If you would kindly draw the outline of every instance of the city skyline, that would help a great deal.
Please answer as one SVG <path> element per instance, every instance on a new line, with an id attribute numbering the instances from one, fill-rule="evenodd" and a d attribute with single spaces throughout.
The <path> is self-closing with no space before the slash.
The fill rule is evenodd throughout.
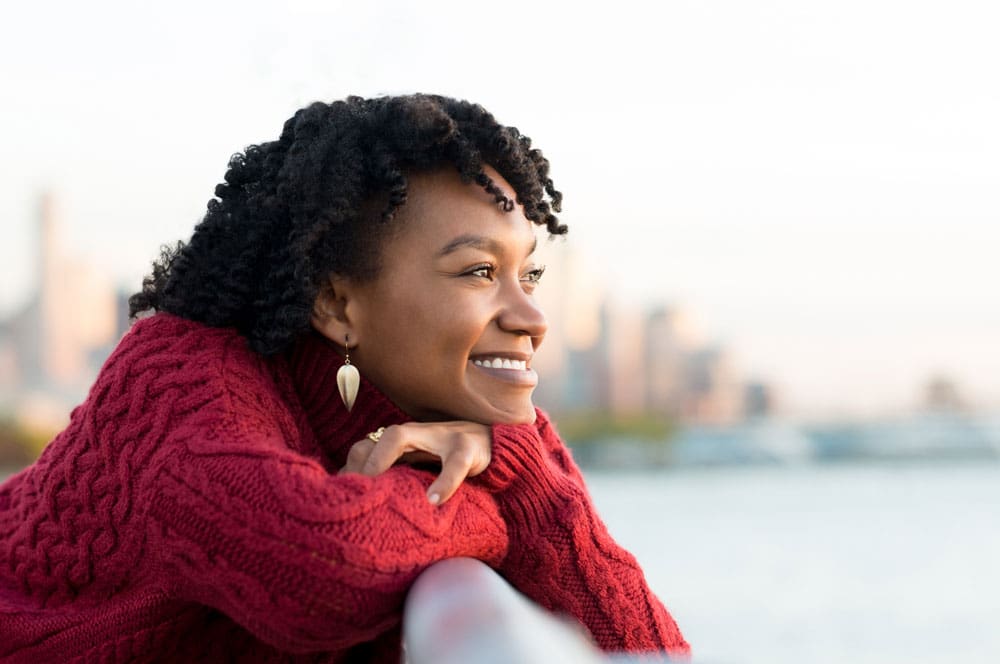
<path id="1" fill-rule="evenodd" d="M 697 322 L 697 312 L 666 302 L 640 308 L 617 301 L 598 289 L 580 288 L 591 274 L 588 259 L 564 244 L 545 244 L 538 253 L 554 275 L 536 297 L 551 322 L 545 341 L 532 363 L 542 377 L 535 395 L 536 403 L 557 415 L 609 417 L 623 421 L 639 416 L 686 425 L 728 426 L 762 418 L 802 418 L 848 414 L 808 413 L 789 405 L 767 376 L 748 375 L 730 348 L 709 337 Z M 79 258 L 65 240 L 60 202 L 52 191 L 38 198 L 36 209 L 36 286 L 28 302 L 9 316 L 0 316 L 0 413 L 16 413 L 20 419 L 45 428 L 65 419 L 65 414 L 82 399 L 102 363 L 129 326 L 127 292 L 113 286 L 107 272 Z M 966 412 L 984 409 L 947 375 L 935 374 L 921 386 L 921 399 L 905 412 Z"/>
<path id="2" fill-rule="evenodd" d="M 755 3 L 620 3 L 614 10 L 508 3 L 507 16 L 526 15 L 549 29 L 529 49 L 484 47 L 484 35 L 505 29 L 488 8 L 449 2 L 366 4 L 295 2 L 285 9 L 251 3 L 199 6 L 182 2 L 165 12 L 118 2 L 24 6 L 4 25 L 0 53 L 9 68 L 0 119 L 11 137 L 0 164 L 2 224 L 0 313 L 7 315 L 26 301 L 32 287 L 31 214 L 37 194 L 48 187 L 61 191 L 70 243 L 79 255 L 108 270 L 116 284 L 135 290 L 160 245 L 189 237 L 230 154 L 255 141 L 273 139 L 292 110 L 310 100 L 417 90 L 437 91 L 481 101 L 503 122 L 522 127 L 553 161 L 553 178 L 566 195 L 565 222 L 588 273 L 575 290 L 594 290 L 636 310 L 669 304 L 696 312 L 709 340 L 728 347 L 745 373 L 775 382 L 784 402 L 798 411 L 861 413 L 905 408 L 919 400 L 919 387 L 940 373 L 982 407 L 1000 407 L 1000 304 L 994 293 L 1000 267 L 991 254 L 1000 241 L 1000 166 L 999 83 L 990 63 L 1000 60 L 1000 45 L 993 37 L 1000 10 L 987 2 L 959 2 L 946 9 L 888 0 L 804 6 L 790 1 Z"/>
<path id="3" fill-rule="evenodd" d="M 743 420 L 748 415 L 773 415 L 773 410 L 765 400 L 751 413 L 744 408 L 742 380 L 724 349 L 707 344 L 691 327 L 688 313 L 661 307 L 648 313 L 620 309 L 608 300 L 581 300 L 570 296 L 574 263 L 571 253 L 550 254 L 556 272 L 569 277 L 557 282 L 538 301 L 550 313 L 552 324 L 544 346 L 531 363 L 543 377 L 535 396 L 540 405 L 554 413 L 589 413 L 617 418 L 650 415 L 681 423 L 727 425 Z M 27 304 L 0 321 L 0 416 L 12 415 L 43 430 L 64 420 L 66 413 L 82 400 L 104 361 L 129 326 L 127 295 L 113 286 L 105 271 L 79 259 L 66 244 L 60 203 L 53 192 L 46 192 L 37 200 L 36 217 L 37 232 L 35 288 Z"/>

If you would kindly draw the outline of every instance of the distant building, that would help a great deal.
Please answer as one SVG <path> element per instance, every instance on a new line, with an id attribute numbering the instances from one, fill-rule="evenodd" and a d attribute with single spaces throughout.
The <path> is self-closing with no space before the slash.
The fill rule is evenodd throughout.
<path id="1" fill-rule="evenodd" d="M 706 424 L 732 424 L 743 418 L 743 403 L 742 384 L 737 375 L 729 354 L 720 347 L 709 347 L 698 350 L 687 357 L 687 363 L 685 393 L 682 397 L 682 405 L 681 416 L 684 421 Z"/>
<path id="2" fill-rule="evenodd" d="M 83 398 L 104 359 L 120 333 L 120 304 L 108 279 L 88 265 L 79 261 L 64 248 L 56 200 L 47 192 L 39 200 L 36 291 L 23 307 L 6 321 L 0 321 L 0 367 L 3 377 L 0 381 L 0 407 L 30 418 L 32 413 L 43 413 L 46 418 L 57 412 L 65 412 Z"/>
<path id="3" fill-rule="evenodd" d="M 539 382 L 534 395 L 535 403 L 548 410 L 559 411 L 562 407 L 562 398 L 566 389 L 565 380 L 567 357 L 567 317 L 569 308 L 566 295 L 572 277 L 568 273 L 568 249 L 562 240 L 541 241 L 535 253 L 540 263 L 547 266 L 541 283 L 536 290 L 535 299 L 545 314 L 549 325 L 545 338 L 532 360 L 532 366 L 538 374 Z"/>
<path id="4" fill-rule="evenodd" d="M 594 410 L 606 412 L 610 410 L 610 390 L 611 370 L 609 353 L 610 335 L 607 309 L 601 306 L 597 314 L 596 337 L 588 347 L 580 348 L 573 344 L 567 350 L 567 360 L 565 368 L 565 389 L 562 400 L 563 407 L 571 411 Z"/>
<path id="5" fill-rule="evenodd" d="M 592 411 L 619 417 L 645 413 L 667 417 L 684 423 L 729 424 L 739 421 L 749 414 L 759 415 L 771 412 L 774 400 L 763 384 L 750 388 L 757 398 L 748 401 L 748 388 L 740 378 L 729 353 L 722 346 L 705 346 L 691 313 L 677 307 L 658 307 L 645 313 L 605 301 L 593 309 L 580 307 L 581 300 L 576 301 L 576 308 L 564 309 L 571 300 L 564 295 L 554 303 L 557 308 L 564 307 L 559 319 L 582 321 L 571 336 L 556 332 L 561 357 L 547 360 L 552 367 L 559 366 L 562 370 L 542 377 L 544 405 L 555 411 Z M 583 335 L 581 327 L 589 331 Z"/>
<path id="6" fill-rule="evenodd" d="M 744 389 L 744 416 L 748 418 L 764 418 L 774 415 L 777 409 L 776 397 L 772 387 L 764 383 L 755 381 L 752 381 L 745 384 Z"/>
<path id="7" fill-rule="evenodd" d="M 967 405 L 954 381 L 945 376 L 936 376 L 929 380 L 924 389 L 923 408 L 928 411 L 935 412 L 960 412 L 966 409 Z"/>
<path id="8" fill-rule="evenodd" d="M 17 354 L 17 348 L 10 321 L 0 322 L 0 403 L 13 394 L 22 380 Z"/>
<path id="9" fill-rule="evenodd" d="M 606 322 L 602 310 L 602 292 L 592 264 L 559 239 L 540 242 L 535 258 L 547 266 L 543 281 L 536 292 L 536 300 L 545 313 L 549 323 L 548 333 L 532 363 L 539 375 L 539 384 L 534 396 L 535 403 L 553 412 L 607 408 L 608 401 L 607 374 L 608 370 Z"/>
<path id="10" fill-rule="evenodd" d="M 688 358 L 700 344 L 699 334 L 691 313 L 675 307 L 659 307 L 646 314 L 644 325 L 644 366 L 645 406 L 647 411 L 668 415 L 675 418 L 682 417 L 685 396 L 689 390 L 688 369 Z"/>
<path id="11" fill-rule="evenodd" d="M 644 317 L 635 309 L 606 302 L 602 307 L 602 316 L 607 340 L 606 344 L 608 384 L 608 410 L 615 415 L 632 415 L 644 412 L 646 408 L 646 375 L 645 332 Z"/>

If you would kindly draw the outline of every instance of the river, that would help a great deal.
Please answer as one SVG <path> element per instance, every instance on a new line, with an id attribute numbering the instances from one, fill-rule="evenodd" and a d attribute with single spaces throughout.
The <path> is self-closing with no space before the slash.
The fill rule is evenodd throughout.
<path id="1" fill-rule="evenodd" d="M 849 663 L 963 664 L 1000 662 L 1000 464 L 993 462 L 908 463 L 904 464 L 803 464 L 791 466 L 745 466 L 648 472 L 587 472 L 592 495 L 612 534 L 639 559 L 653 588 L 672 612 L 693 647 L 696 662 L 746 664 Z"/>

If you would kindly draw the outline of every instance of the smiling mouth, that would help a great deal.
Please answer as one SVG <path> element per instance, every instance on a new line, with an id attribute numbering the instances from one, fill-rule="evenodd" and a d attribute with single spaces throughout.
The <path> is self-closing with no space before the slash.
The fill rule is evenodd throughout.
<path id="1" fill-rule="evenodd" d="M 532 388 L 537 385 L 538 379 L 536 372 L 529 365 L 530 355 L 518 353 L 519 357 L 509 357 L 486 355 L 480 355 L 469 358 L 468 362 L 476 367 L 480 371 L 494 379 L 519 387 Z"/>
<path id="2" fill-rule="evenodd" d="M 507 358 L 495 357 L 493 358 L 475 358 L 470 360 L 477 366 L 487 368 L 525 371 L 527 368 L 527 362 L 524 360 L 519 360 Z"/>

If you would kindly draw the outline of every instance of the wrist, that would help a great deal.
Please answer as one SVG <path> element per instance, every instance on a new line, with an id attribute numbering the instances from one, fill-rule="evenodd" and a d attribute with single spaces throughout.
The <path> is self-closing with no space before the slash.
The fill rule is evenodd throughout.
<path id="1" fill-rule="evenodd" d="M 477 478 L 495 497 L 503 512 L 509 528 L 529 533 L 542 531 L 548 524 L 566 514 L 567 510 L 585 500 L 582 490 L 549 457 L 543 437 L 534 425 L 494 424 L 492 428 L 493 456 L 489 469 Z"/>

